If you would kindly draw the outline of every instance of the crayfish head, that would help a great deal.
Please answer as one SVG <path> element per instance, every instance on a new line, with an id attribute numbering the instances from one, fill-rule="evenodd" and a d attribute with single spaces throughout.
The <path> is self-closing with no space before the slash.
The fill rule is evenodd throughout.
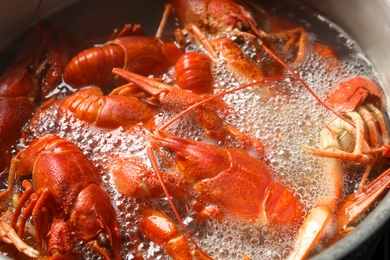
<path id="1" fill-rule="evenodd" d="M 384 95 L 382 91 L 378 85 L 368 78 L 358 76 L 360 77 L 353 77 L 339 83 L 332 93 L 329 96 L 329 104 L 333 107 L 338 109 L 342 111 L 349 111 L 353 110 L 368 99 L 372 102 L 376 103 L 378 107 L 382 107 L 384 103 Z"/>
<path id="2" fill-rule="evenodd" d="M 75 258 L 73 251 L 75 244 L 74 240 L 71 234 L 71 230 L 67 222 L 60 220 L 54 220 L 54 221 L 48 234 L 50 238 L 48 245 L 48 252 L 52 260 L 53 259 L 71 259 Z"/>
<path id="3" fill-rule="evenodd" d="M 195 141 L 191 139 L 183 138 L 161 131 L 159 131 L 157 136 L 153 137 L 155 147 L 162 147 L 170 150 L 174 155 L 175 161 L 179 170 L 183 175 L 186 182 L 191 183 L 207 178 L 210 178 L 218 174 L 222 171 L 230 167 L 230 163 L 228 154 L 223 149 L 211 144 Z"/>
<path id="4" fill-rule="evenodd" d="M 74 147 L 74 144 L 54 134 L 48 134 L 40 138 L 36 139 L 30 144 L 28 148 L 19 152 L 16 156 L 16 158 L 20 159 L 20 163 L 17 170 L 17 176 L 25 176 L 31 174 L 33 170 L 35 160 L 42 154 L 49 152 L 60 153 L 69 149 L 77 149 L 82 153 L 82 151 L 77 148 Z"/>
<path id="5" fill-rule="evenodd" d="M 30 71 L 29 68 L 31 64 L 28 62 L 24 62 L 24 63 L 16 65 L 7 70 L 4 74 L 0 76 L 0 97 L 25 97 L 33 101 L 35 100 L 38 94 L 39 90 L 38 85 L 39 87 L 38 81 Z"/>
<path id="6" fill-rule="evenodd" d="M 209 23 L 211 28 L 215 28 L 216 32 L 231 31 L 237 28 L 242 31 L 248 31 L 253 28 L 256 27 L 256 23 L 250 12 L 249 12 L 242 6 L 238 4 L 233 1 L 219 0 L 208 1 L 207 9 L 209 16 Z"/>
<path id="7" fill-rule="evenodd" d="M 112 205 L 110 198 L 106 192 L 101 187 L 96 184 L 91 184 L 83 190 L 79 194 L 69 220 L 72 226 L 72 230 L 76 236 L 78 238 L 85 242 L 99 252 L 105 259 L 112 259 L 108 251 L 110 250 L 116 259 L 120 259 L 119 250 L 121 243 L 120 239 L 119 226 L 115 210 Z"/>
<path id="8" fill-rule="evenodd" d="M 244 9 L 244 7 L 230 0 L 208 0 L 210 1 L 201 0 L 192 1 L 175 0 L 172 3 L 177 17 L 180 23 L 184 25 L 187 25 L 191 23 L 195 24 L 204 30 L 214 33 L 228 32 L 233 30 L 236 28 L 246 31 L 256 27 L 256 22 L 250 13 Z"/>

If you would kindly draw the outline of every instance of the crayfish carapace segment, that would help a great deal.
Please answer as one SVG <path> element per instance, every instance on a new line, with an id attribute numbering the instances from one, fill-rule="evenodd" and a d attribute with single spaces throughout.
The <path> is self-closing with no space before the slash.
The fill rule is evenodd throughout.
<path id="1" fill-rule="evenodd" d="M 77 88 L 73 93 L 66 91 L 45 103 L 37 110 L 20 142 L 13 143 L 16 152 L 4 169 L 28 180 L 24 182 L 10 178 L 9 187 L 13 187 L 21 203 L 17 206 L 4 198 L 7 210 L 0 221 L 0 234 L 3 241 L 14 244 L 18 251 L 32 256 L 49 254 L 93 258 L 100 255 L 104 257 L 154 259 L 169 256 L 175 259 L 249 259 L 289 258 L 301 259 L 315 254 L 341 233 L 346 233 L 355 220 L 386 188 L 390 178 L 387 169 L 388 132 L 381 122 L 387 117 L 382 111 L 382 93 L 376 84 L 376 76 L 369 65 L 355 52 L 338 57 L 337 53 L 303 23 L 278 18 L 273 9 L 253 9 L 253 14 L 241 3 L 225 0 L 175 1 L 166 8 L 157 35 L 146 35 L 136 19 L 112 37 L 103 38 L 104 45 L 87 48 L 70 60 L 64 76 L 67 82 Z M 332 35 L 346 46 L 336 48 L 351 50 L 350 39 L 341 37 L 339 31 L 330 31 Z M 56 172 L 45 164 L 46 160 L 57 168 L 73 169 L 66 174 L 62 171 Z M 322 232 L 333 227 L 327 223 L 336 223 L 338 233 Z M 332 28 L 325 21 L 309 20 L 326 28 Z M 384 169 L 373 167 L 379 157 Z M 72 194 L 54 186 L 71 187 Z M 346 157 L 353 168 L 342 167 Z M 64 251 L 58 242 L 64 242 L 70 248 Z M 8 198 L 12 190 L 8 189 L 2 196 Z M 374 170 L 385 172 L 376 178 Z M 122 78 L 131 83 L 120 86 Z M 166 22 L 173 27 L 161 30 Z M 350 180 L 352 187 L 343 182 L 343 178 Z M 13 220 L 7 213 L 15 211 Z M 94 169 L 87 174 L 84 167 Z M 313 223 L 321 228 L 311 229 Z M 91 204 L 96 211 L 88 211 Z M 26 238 L 31 232 L 32 242 Z M 34 221 L 27 219 L 32 214 Z M 353 210 L 359 214 L 348 214 Z"/>

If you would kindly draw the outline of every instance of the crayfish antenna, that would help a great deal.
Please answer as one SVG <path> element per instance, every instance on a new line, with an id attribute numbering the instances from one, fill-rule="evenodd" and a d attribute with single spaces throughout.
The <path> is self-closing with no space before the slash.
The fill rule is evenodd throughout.
<path id="1" fill-rule="evenodd" d="M 318 96 L 302 78 L 286 63 L 281 59 L 269 48 L 268 48 L 260 38 L 257 39 L 257 40 L 262 49 L 267 53 L 280 64 L 291 74 L 293 75 L 293 77 L 301 83 L 317 101 L 317 102 L 337 117 L 342 119 L 342 116 L 329 106 L 321 100 Z M 257 36 L 261 37 L 262 35 L 261 34 L 257 34 Z"/>
<path id="2" fill-rule="evenodd" d="M 212 259 L 197 243 L 192 236 L 183 222 L 172 200 L 168 190 L 165 185 L 160 172 L 151 146 L 149 146 L 147 151 L 151 161 L 152 165 L 153 168 L 158 178 L 163 189 L 170 206 L 174 213 L 178 221 L 180 226 L 183 230 L 187 237 L 195 247 L 200 254 L 206 258 L 204 259 Z"/>
<path id="3" fill-rule="evenodd" d="M 276 76 L 274 77 L 264 78 L 260 80 L 235 88 L 216 94 L 202 100 L 190 106 L 176 115 L 163 125 L 157 128 L 157 130 L 164 130 L 169 126 L 178 120 L 178 119 L 194 110 L 195 109 L 207 103 L 224 96 L 238 91 L 243 89 L 251 87 L 260 83 L 263 83 L 267 81 L 278 80 L 282 79 L 291 78 L 291 76 Z"/>

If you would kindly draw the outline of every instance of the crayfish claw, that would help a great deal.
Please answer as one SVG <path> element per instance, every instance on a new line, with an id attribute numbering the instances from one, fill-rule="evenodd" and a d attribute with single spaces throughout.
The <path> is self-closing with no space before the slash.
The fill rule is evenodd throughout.
<path id="1" fill-rule="evenodd" d="M 310 213 L 306 216 L 305 220 L 301 227 L 297 243 L 294 248 L 295 248 L 293 252 L 289 255 L 288 259 L 291 260 L 301 259 L 305 259 L 311 250 L 320 238 L 323 233 L 325 228 L 331 217 L 331 213 L 328 208 L 323 207 L 319 206 L 312 209 Z"/>

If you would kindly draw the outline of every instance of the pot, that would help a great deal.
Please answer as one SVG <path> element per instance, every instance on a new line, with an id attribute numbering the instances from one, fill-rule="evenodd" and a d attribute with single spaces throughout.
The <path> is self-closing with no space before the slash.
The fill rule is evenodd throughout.
<path id="1" fill-rule="evenodd" d="M 386 93 L 390 94 L 390 52 L 387 45 L 390 41 L 390 0 L 374 0 L 370 1 L 362 0 L 343 0 L 345 1 L 331 0 L 319 1 L 313 0 L 296 1 L 302 3 L 322 16 L 327 18 L 341 27 L 350 37 L 356 41 L 366 56 L 371 62 L 375 70 L 379 73 L 379 77 L 383 84 Z M 379 204 L 357 228 L 347 236 L 313 258 L 317 260 L 324 259 L 368 259 L 371 255 L 379 241 L 384 229 L 385 224 L 390 218 L 390 193 L 388 193 Z M 0 3 L 0 50 L 2 50 L 11 42 L 23 31 L 33 24 L 35 18 L 36 4 L 30 1 L 18 0 L 8 0 Z M 58 0 L 52 0 L 48 1 L 43 1 L 41 11 L 42 18 L 49 16 L 55 12 L 77 1 L 73 0 L 64 1 Z M 143 1 L 133 1 L 136 5 Z"/>

